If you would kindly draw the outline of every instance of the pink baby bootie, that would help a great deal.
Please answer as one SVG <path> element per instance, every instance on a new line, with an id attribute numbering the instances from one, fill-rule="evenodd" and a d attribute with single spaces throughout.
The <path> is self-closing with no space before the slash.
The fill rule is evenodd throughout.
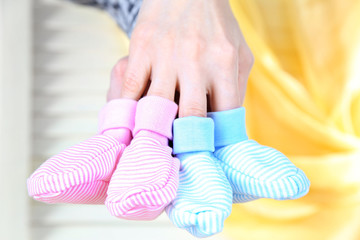
<path id="1" fill-rule="evenodd" d="M 179 160 L 172 157 L 172 150 L 168 145 L 168 139 L 172 139 L 172 124 L 177 112 L 177 105 L 171 101 L 160 97 L 152 96 L 147 96 L 138 101 L 135 120 L 135 127 L 133 131 L 134 138 L 124 152 L 111 179 L 105 204 L 112 215 L 121 218 L 136 220 L 151 220 L 160 215 L 163 210 L 175 197 L 178 186 L 179 170 Z"/>
<path id="2" fill-rule="evenodd" d="M 116 99 L 107 103 L 99 114 L 99 131 L 98 135 L 92 137 L 52 157 L 43 163 L 27 180 L 28 194 L 36 200 L 48 203 L 66 203 L 89 204 L 103 204 L 106 198 L 106 193 L 109 183 L 111 177 L 119 158 L 131 140 L 131 132 L 134 127 L 134 121 L 137 102 L 133 100 L 125 99 Z"/>

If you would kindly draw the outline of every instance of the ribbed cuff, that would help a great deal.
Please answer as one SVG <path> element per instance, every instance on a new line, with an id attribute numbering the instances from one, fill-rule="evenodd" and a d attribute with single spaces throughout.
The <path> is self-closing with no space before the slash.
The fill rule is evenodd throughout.
<path id="1" fill-rule="evenodd" d="M 114 99 L 106 104 L 101 110 L 99 114 L 98 134 L 102 134 L 106 131 L 116 129 L 125 128 L 131 131 L 134 129 L 135 120 L 135 116 L 137 101 L 129 99 Z"/>
<path id="2" fill-rule="evenodd" d="M 179 118 L 174 121 L 173 130 L 174 128 L 173 153 L 178 154 L 192 152 L 205 151 L 214 152 L 214 123 L 211 118 L 207 118 L 191 116 L 189 117 Z"/>
<path id="3" fill-rule="evenodd" d="M 225 111 L 217 112 L 212 112 L 208 113 L 208 117 L 209 117 L 214 121 L 215 129 L 215 147 L 220 147 L 232 144 L 249 139 L 246 133 L 245 118 L 245 108 L 243 107 Z"/>
<path id="4" fill-rule="evenodd" d="M 137 107 L 135 119 L 135 127 L 133 133 L 134 138 L 138 132 L 142 130 L 146 130 L 151 131 L 166 137 L 169 139 L 172 139 L 172 125 L 177 113 L 178 107 L 176 103 L 167 99 L 161 97 L 155 96 L 147 96 L 139 100 Z"/>

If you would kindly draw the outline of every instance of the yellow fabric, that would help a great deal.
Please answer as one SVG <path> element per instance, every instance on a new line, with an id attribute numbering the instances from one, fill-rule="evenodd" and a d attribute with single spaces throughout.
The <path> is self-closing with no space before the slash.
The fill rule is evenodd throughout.
<path id="1" fill-rule="evenodd" d="M 351 240 L 360 239 L 360 43 L 360 0 L 231 0 L 232 7 L 244 35 L 255 57 L 255 63 L 249 79 L 245 105 L 247 112 L 247 127 L 249 136 L 262 144 L 274 147 L 284 153 L 299 167 L 304 170 L 311 182 L 310 194 L 300 199 L 288 201 L 279 201 L 264 199 L 244 204 L 233 205 L 233 211 L 225 226 L 225 231 L 231 239 L 287 239 L 344 239 Z"/>

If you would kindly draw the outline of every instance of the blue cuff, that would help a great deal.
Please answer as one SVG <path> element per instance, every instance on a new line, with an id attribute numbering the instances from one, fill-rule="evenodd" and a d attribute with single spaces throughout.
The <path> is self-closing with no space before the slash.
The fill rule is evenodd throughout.
<path id="1" fill-rule="evenodd" d="M 207 118 L 191 116 L 189 117 L 179 118 L 173 121 L 173 153 L 176 154 L 186 153 L 190 152 L 207 151 L 214 152 L 214 123 L 211 118 Z"/>
<path id="2" fill-rule="evenodd" d="M 208 117 L 212 118 L 214 122 L 215 126 L 215 147 L 220 147 L 236 143 L 242 141 L 249 139 L 246 133 L 245 120 L 245 109 L 246 108 L 242 107 L 234 109 L 225 111 L 217 112 L 212 112 L 208 113 Z"/>

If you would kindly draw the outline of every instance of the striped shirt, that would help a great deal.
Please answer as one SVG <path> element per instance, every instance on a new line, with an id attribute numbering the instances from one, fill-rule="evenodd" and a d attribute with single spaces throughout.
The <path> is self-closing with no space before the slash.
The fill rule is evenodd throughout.
<path id="1" fill-rule="evenodd" d="M 142 2 L 142 0 L 69 0 L 75 2 L 81 4 L 97 7 L 101 9 L 105 10 L 115 19 L 117 23 L 127 34 L 130 37 L 136 22 L 137 18 Z"/>

